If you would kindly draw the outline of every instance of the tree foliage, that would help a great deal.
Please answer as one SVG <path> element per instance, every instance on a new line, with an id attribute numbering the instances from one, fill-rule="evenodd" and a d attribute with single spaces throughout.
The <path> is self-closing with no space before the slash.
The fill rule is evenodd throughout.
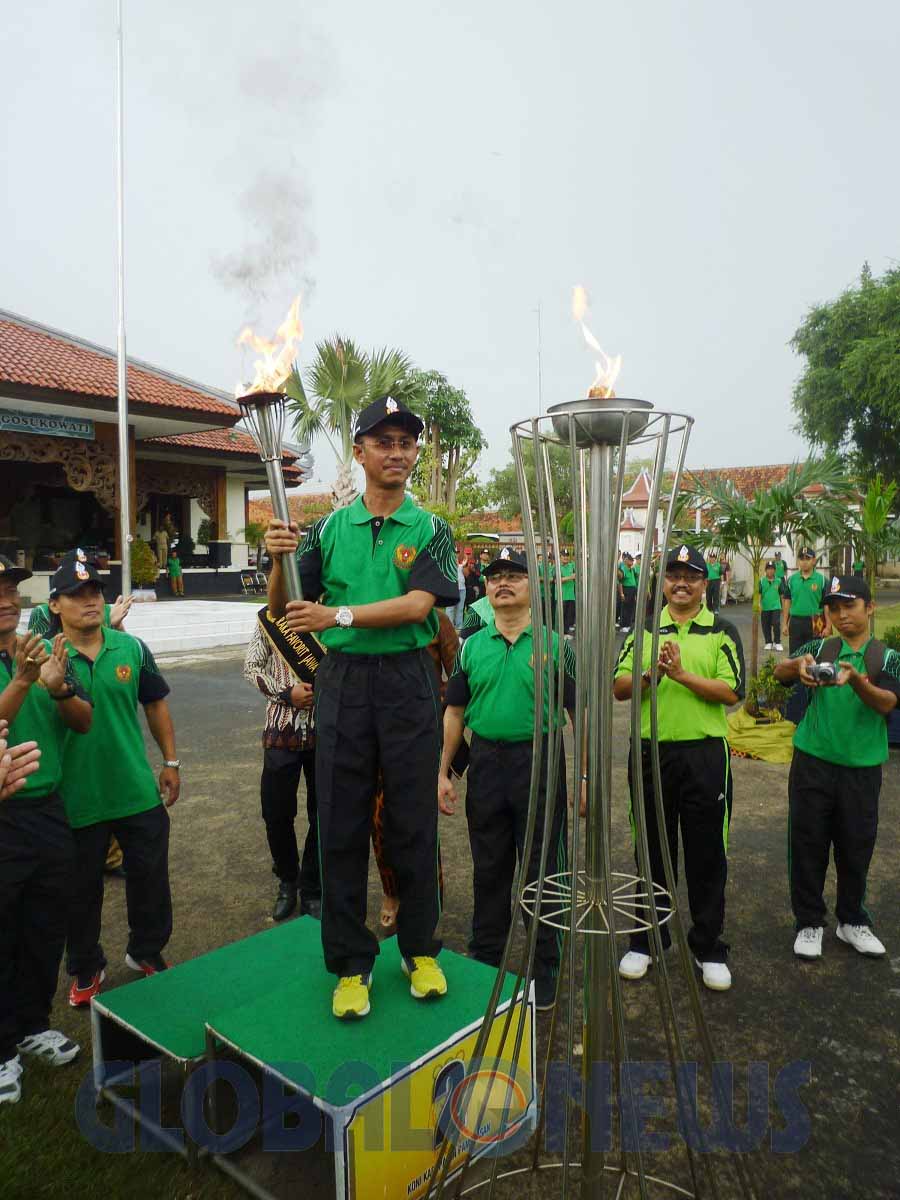
<path id="1" fill-rule="evenodd" d="M 472 472 L 481 451 L 488 444 L 475 422 L 465 390 L 452 386 L 443 374 L 436 371 L 412 371 L 409 378 L 411 405 L 425 423 L 423 442 L 429 453 L 421 455 L 415 471 L 416 485 L 425 492 L 423 500 L 429 507 L 444 506 L 451 513 L 456 512 L 459 483 Z"/>
<path id="2" fill-rule="evenodd" d="M 870 482 L 866 491 L 859 499 L 859 506 L 845 510 L 844 538 L 865 561 L 867 582 L 874 598 L 877 566 L 879 561 L 900 555 L 900 534 L 893 511 L 893 504 L 898 490 L 895 482 L 886 483 L 878 473 Z M 870 620 L 870 630 L 874 635 L 874 613 Z"/>
<path id="3" fill-rule="evenodd" d="M 406 402 L 411 398 L 412 365 L 407 356 L 397 349 L 381 348 L 367 353 L 351 339 L 337 334 L 317 344 L 315 357 L 303 376 L 296 363 L 287 384 L 288 407 L 296 437 L 307 444 L 320 435 L 326 439 L 334 453 L 340 471 L 331 492 L 333 508 L 339 508 L 351 504 L 358 494 L 352 478 L 354 421 L 360 410 L 373 400 L 388 393 Z"/>
<path id="4" fill-rule="evenodd" d="M 840 542 L 845 525 L 846 504 L 850 490 L 839 459 L 831 457 L 793 464 L 782 481 L 757 490 L 750 498 L 743 496 L 726 478 L 686 476 L 686 490 L 692 504 L 703 504 L 709 524 L 692 538 L 699 545 L 743 557 L 751 567 L 753 612 L 751 663 L 754 676 L 758 668 L 759 622 L 756 618 L 760 610 L 759 584 L 763 563 L 771 547 L 782 539 L 793 548 L 797 542 L 813 544 L 824 536 L 830 543 Z M 820 493 L 807 491 L 815 484 L 826 489 Z"/>
<path id="5" fill-rule="evenodd" d="M 793 392 L 793 406 L 799 418 L 797 429 L 815 445 L 844 455 L 856 474 L 867 481 L 880 472 L 888 480 L 900 480 L 900 268 L 892 268 L 876 280 L 865 265 L 858 286 L 846 290 L 834 301 L 812 307 L 791 340 L 792 348 L 807 361 Z"/>
<path id="6" fill-rule="evenodd" d="M 522 506 L 520 499 L 515 464 L 511 461 L 506 467 L 493 469 L 487 487 L 489 502 L 498 508 L 503 517 L 511 518 L 521 514 Z M 550 469 L 557 515 L 560 520 L 572 507 L 571 457 L 568 447 L 550 444 L 548 450 Z M 535 473 L 533 456 L 528 449 L 524 457 L 524 470 L 533 504 L 535 499 Z"/>

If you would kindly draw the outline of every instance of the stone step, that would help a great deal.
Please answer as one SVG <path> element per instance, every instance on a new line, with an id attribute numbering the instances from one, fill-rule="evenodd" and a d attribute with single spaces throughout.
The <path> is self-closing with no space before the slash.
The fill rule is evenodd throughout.
<path id="1" fill-rule="evenodd" d="M 186 600 L 181 602 L 135 604 L 126 620 L 125 631 L 142 639 L 155 654 L 247 644 L 256 620 L 257 606 L 253 604 Z M 23 633 L 27 625 L 29 612 L 25 610 L 20 628 Z"/>

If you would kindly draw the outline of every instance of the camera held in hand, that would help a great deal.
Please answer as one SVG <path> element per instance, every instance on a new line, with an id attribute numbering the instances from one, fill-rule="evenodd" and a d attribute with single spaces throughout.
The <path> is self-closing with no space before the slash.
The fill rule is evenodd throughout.
<path id="1" fill-rule="evenodd" d="M 834 663 L 827 662 L 811 664 L 807 669 L 807 673 L 814 681 L 820 685 L 831 685 L 835 683 L 837 676 L 837 669 Z"/>

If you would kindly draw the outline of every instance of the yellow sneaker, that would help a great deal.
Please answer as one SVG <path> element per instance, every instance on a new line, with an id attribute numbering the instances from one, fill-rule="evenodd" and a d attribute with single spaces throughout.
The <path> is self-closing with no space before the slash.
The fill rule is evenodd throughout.
<path id="1" fill-rule="evenodd" d="M 447 982 L 443 972 L 434 957 L 420 957 L 402 960 L 402 969 L 410 980 L 410 994 L 417 999 L 426 999 L 445 995 L 447 991 Z"/>
<path id="2" fill-rule="evenodd" d="M 371 974 L 340 977 L 333 994 L 332 1011 L 334 1016 L 339 1019 L 360 1019 L 370 1012 L 369 993 L 371 985 Z"/>

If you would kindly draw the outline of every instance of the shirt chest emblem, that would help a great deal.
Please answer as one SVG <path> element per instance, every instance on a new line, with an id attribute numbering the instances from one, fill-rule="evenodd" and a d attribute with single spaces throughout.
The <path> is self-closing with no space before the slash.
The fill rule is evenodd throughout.
<path id="1" fill-rule="evenodd" d="M 132 675 L 132 669 L 130 665 L 124 664 L 118 664 L 115 669 L 115 675 L 117 680 L 121 683 L 127 683 L 131 681 Z"/>
<path id="2" fill-rule="evenodd" d="M 402 570 L 409 570 L 412 566 L 417 556 L 418 551 L 415 546 L 398 544 L 393 553 L 393 561 L 395 566 Z"/>

